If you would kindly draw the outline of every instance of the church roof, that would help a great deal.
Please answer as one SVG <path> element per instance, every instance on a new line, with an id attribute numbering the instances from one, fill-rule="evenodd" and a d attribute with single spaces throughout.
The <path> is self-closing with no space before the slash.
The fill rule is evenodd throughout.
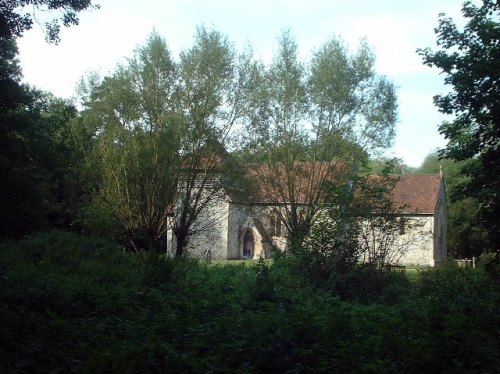
<path id="1" fill-rule="evenodd" d="M 434 214 L 442 181 L 442 176 L 438 174 L 411 174 L 390 176 L 396 181 L 391 194 L 395 208 L 401 207 L 401 213 Z M 310 186 L 327 181 L 334 182 L 345 181 L 350 173 L 349 168 L 344 164 L 336 163 L 317 165 L 313 168 L 311 163 L 297 163 L 294 182 L 295 186 L 294 191 L 296 195 L 293 201 L 298 203 L 319 202 L 322 196 L 316 195 L 320 189 Z M 286 178 L 288 174 L 278 168 L 271 169 L 266 165 L 251 165 L 246 172 L 247 179 L 253 181 L 253 188 L 248 191 L 247 201 L 250 200 L 261 203 L 286 203 L 291 201 Z M 310 175 L 311 172 L 317 173 L 311 179 Z M 327 169 L 334 168 L 334 173 Z"/>
<path id="2" fill-rule="evenodd" d="M 349 169 L 344 163 L 337 161 L 330 162 L 294 162 L 292 171 L 287 172 L 286 167 L 284 163 L 271 167 L 265 164 L 256 164 L 248 166 L 246 174 L 248 179 L 254 181 L 253 189 L 251 193 L 254 202 L 283 203 L 293 201 L 300 203 L 317 202 L 321 201 L 322 195 L 320 185 L 326 182 L 337 182 L 345 180 L 349 173 Z M 292 180 L 288 181 L 289 176 Z"/>
<path id="3" fill-rule="evenodd" d="M 416 174 L 414 175 L 405 175 L 397 176 L 398 180 L 392 192 L 393 200 L 395 206 L 404 206 L 403 211 L 407 212 L 424 214 L 427 213 L 434 213 L 439 196 L 439 192 L 442 180 L 441 174 Z"/>

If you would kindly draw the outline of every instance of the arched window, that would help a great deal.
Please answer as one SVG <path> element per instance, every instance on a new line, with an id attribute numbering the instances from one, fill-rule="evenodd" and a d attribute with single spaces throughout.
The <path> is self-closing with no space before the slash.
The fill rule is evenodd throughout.
<path id="1" fill-rule="evenodd" d="M 243 244 L 243 258 L 253 258 L 254 250 L 254 237 L 251 230 L 247 230 L 244 235 Z"/>

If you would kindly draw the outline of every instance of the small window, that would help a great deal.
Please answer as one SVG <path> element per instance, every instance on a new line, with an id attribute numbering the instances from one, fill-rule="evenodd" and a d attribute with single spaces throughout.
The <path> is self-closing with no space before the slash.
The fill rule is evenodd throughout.
<path id="1" fill-rule="evenodd" d="M 399 227 L 399 235 L 404 235 L 406 230 L 406 222 L 405 218 L 401 217 L 398 221 Z"/>
<path id="2" fill-rule="evenodd" d="M 276 237 L 280 237 L 282 234 L 281 222 L 281 218 L 280 214 L 276 211 L 272 211 L 269 215 L 269 227 L 270 235 Z"/>

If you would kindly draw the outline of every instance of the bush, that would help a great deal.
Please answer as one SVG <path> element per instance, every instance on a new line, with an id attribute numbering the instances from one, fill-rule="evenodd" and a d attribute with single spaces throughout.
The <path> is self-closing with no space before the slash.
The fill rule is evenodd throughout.
<path id="1" fill-rule="evenodd" d="M 359 301 L 364 303 L 381 302 L 392 304 L 399 302 L 408 291 L 410 284 L 408 280 L 404 274 L 395 272 L 385 269 L 380 269 L 371 264 L 359 264 L 350 271 L 343 273 L 333 273 L 329 279 L 327 285 L 328 289 L 343 300 Z"/>
<path id="2" fill-rule="evenodd" d="M 420 348 L 425 358 L 418 362 L 419 367 L 424 371 L 430 370 L 445 371 L 451 366 L 462 372 L 491 372 L 500 358 L 499 348 L 500 340 L 500 317 L 496 310 L 500 304 L 500 295 L 493 279 L 483 269 L 461 268 L 450 262 L 434 269 L 425 270 L 420 272 L 415 285 L 415 292 L 411 300 L 412 308 L 419 313 L 412 318 L 423 318 L 425 330 L 428 336 L 421 336 Z"/>
<path id="3" fill-rule="evenodd" d="M 143 279 L 143 284 L 148 287 L 152 287 L 166 289 L 173 289 L 180 282 L 186 280 L 187 273 L 195 267 L 197 261 L 184 257 L 171 257 L 165 254 L 160 253 L 155 250 L 150 250 L 144 254 L 145 258 L 144 262 Z"/>
<path id="4" fill-rule="evenodd" d="M 404 274 L 393 272 L 387 267 L 381 268 L 371 264 L 363 264 L 346 262 L 346 258 L 308 249 L 296 250 L 291 253 L 282 253 L 274 257 L 273 268 L 287 268 L 289 278 L 301 280 L 302 284 L 328 291 L 333 295 L 345 301 L 357 301 L 366 303 L 378 301 L 393 303 L 397 302 L 401 296 L 405 294 L 409 286 L 409 281 Z"/>
<path id="5" fill-rule="evenodd" d="M 482 269 L 458 269 L 451 265 L 421 271 L 413 282 L 405 281 L 402 274 L 382 273 L 367 266 L 359 266 L 316 285 L 309 274 L 299 273 L 309 258 L 285 255 L 271 264 L 261 261 L 255 266 L 237 265 L 213 266 L 187 259 L 174 259 L 150 252 L 144 260 L 105 241 L 61 232 L 51 232 L 18 242 L 0 242 L 0 372 L 62 371 L 67 372 L 114 371 L 143 372 L 385 372 L 495 372 L 499 355 L 499 293 L 490 274 Z"/>
<path id="6" fill-rule="evenodd" d="M 494 252 L 496 253 L 491 252 L 487 253 L 484 253 L 479 257 L 477 265 L 482 268 L 490 274 L 496 281 L 500 280 L 500 251 Z"/>
<path id="7" fill-rule="evenodd" d="M 94 197 L 92 201 L 81 207 L 78 213 L 78 217 L 75 223 L 86 233 L 95 236 L 108 239 L 117 239 L 122 231 L 118 222 L 114 216 L 111 207 L 98 197 Z"/>

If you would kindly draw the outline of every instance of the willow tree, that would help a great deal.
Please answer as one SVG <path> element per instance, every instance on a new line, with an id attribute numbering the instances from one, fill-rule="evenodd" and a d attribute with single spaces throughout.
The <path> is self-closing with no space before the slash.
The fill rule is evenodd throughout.
<path id="1" fill-rule="evenodd" d="M 341 40 L 333 38 L 319 49 L 308 64 L 299 61 L 297 44 L 288 32 L 284 32 L 279 41 L 279 49 L 269 69 L 262 68 L 255 78 L 257 88 L 252 98 L 252 111 L 250 115 L 247 152 L 252 153 L 258 165 L 253 167 L 253 174 L 259 181 L 264 199 L 282 206 L 280 211 L 281 218 L 288 232 L 289 244 L 300 243 L 308 232 L 317 212 L 325 204 L 325 185 L 346 183 L 356 171 L 356 165 L 369 153 L 389 146 L 394 136 L 397 107 L 395 88 L 385 77 L 376 74 L 374 70 L 375 59 L 369 47 L 363 41 L 355 53 L 351 55 Z"/>
<path id="2" fill-rule="evenodd" d="M 103 202 L 111 211 L 122 227 L 126 238 L 135 250 L 146 249 L 165 249 L 167 232 L 170 224 L 169 217 L 174 205 L 178 176 L 178 139 L 173 97 L 175 84 L 175 66 L 165 41 L 154 32 L 143 46 L 137 49 L 127 65 L 119 66 L 114 73 L 100 81 L 95 79 L 88 88 L 89 96 L 82 114 L 86 122 L 92 123 L 94 127 L 95 145 L 93 155 L 89 159 L 98 170 L 97 175 L 100 179 L 96 193 L 97 200 Z"/>
<path id="3" fill-rule="evenodd" d="M 196 31 L 194 46 L 180 53 L 179 72 L 179 84 L 177 94 L 178 111 L 182 119 L 182 129 L 180 133 L 179 152 L 181 156 L 180 176 L 177 201 L 173 219 L 173 230 L 176 240 L 176 255 L 182 255 L 187 247 L 190 236 L 218 223 L 223 217 L 213 215 L 205 217 L 204 222 L 197 220 L 201 213 L 207 210 L 214 200 L 221 196 L 224 176 L 231 172 L 231 163 L 227 160 L 226 146 L 236 120 L 240 117 L 244 107 L 242 96 L 242 84 L 246 78 L 248 58 L 236 54 L 234 48 L 224 35 L 219 32 L 201 27 Z"/>
<path id="4" fill-rule="evenodd" d="M 145 45 L 136 50 L 133 57 L 124 65 L 117 68 L 114 74 L 92 84 L 84 116 L 89 121 L 95 123 L 96 157 L 101 170 L 99 196 L 114 213 L 135 248 L 165 247 L 167 231 L 172 230 L 176 245 L 174 252 L 180 256 L 185 252 L 190 236 L 205 230 L 223 217 L 210 217 L 202 223 L 199 217 L 221 193 L 223 175 L 229 171 L 225 146 L 233 125 L 244 107 L 240 94 L 247 58 L 237 56 L 233 47 L 221 33 L 201 27 L 197 29 L 193 46 L 181 53 L 177 62 L 173 59 L 164 40 L 154 32 Z"/>
<path id="5" fill-rule="evenodd" d="M 308 170 L 303 170 L 303 165 L 307 169 L 307 165 L 298 162 L 307 160 L 307 133 L 304 125 L 307 119 L 308 107 L 308 100 L 306 86 L 305 67 L 299 62 L 297 57 L 298 49 L 297 45 L 289 33 L 283 33 L 280 40 L 279 51 L 269 68 L 255 77 L 258 82 L 255 94 L 253 98 L 254 102 L 250 131 L 257 163 L 253 168 L 252 173 L 260 185 L 260 191 L 264 200 L 277 203 L 288 202 L 283 209 L 277 210 L 291 238 L 307 230 L 305 221 L 310 218 L 302 214 L 298 206 L 305 201 L 311 202 L 308 196 L 304 196 L 308 191 Z"/>

